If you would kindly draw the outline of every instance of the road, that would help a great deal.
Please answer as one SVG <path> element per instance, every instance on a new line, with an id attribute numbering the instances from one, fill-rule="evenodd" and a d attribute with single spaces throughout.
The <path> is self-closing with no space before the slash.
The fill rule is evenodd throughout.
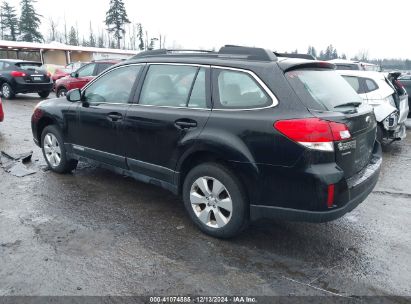
<path id="1" fill-rule="evenodd" d="M 34 151 L 32 166 L 38 173 L 18 179 L 0 169 L 0 295 L 173 295 L 190 294 L 213 295 L 333 295 L 352 296 L 375 295 L 398 295 L 411 296 L 411 130 L 405 141 L 395 143 L 385 149 L 382 174 L 375 190 L 357 209 L 340 219 L 329 223 L 317 224 L 262 221 L 254 224 L 240 236 L 231 240 L 218 240 L 200 233 L 190 221 L 179 198 L 165 191 L 84 163 L 73 174 L 60 175 L 40 169 L 44 164 L 40 149 L 33 144 L 29 120 L 34 107 L 39 100 L 33 96 L 20 96 L 14 101 L 4 101 L 6 119 L 0 126 L 0 150 L 12 152 Z"/>

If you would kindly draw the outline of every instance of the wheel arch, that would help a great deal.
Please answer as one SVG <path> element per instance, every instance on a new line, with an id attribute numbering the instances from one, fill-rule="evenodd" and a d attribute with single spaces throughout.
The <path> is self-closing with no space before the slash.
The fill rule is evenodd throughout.
<path id="1" fill-rule="evenodd" d="M 256 164 L 248 163 L 238 163 L 227 159 L 227 156 L 220 151 L 213 149 L 203 149 L 205 148 L 189 152 L 182 158 L 178 164 L 176 178 L 175 182 L 177 186 L 178 194 L 182 195 L 182 190 L 185 178 L 190 171 L 195 167 L 203 163 L 212 162 L 224 166 L 236 176 L 241 184 L 249 201 L 254 195 L 254 191 L 256 184 L 258 173 L 258 167 Z"/>
<path id="2" fill-rule="evenodd" d="M 60 127 L 57 121 L 49 116 L 44 116 L 38 121 L 37 126 L 37 130 L 36 139 L 37 139 L 39 144 L 41 145 L 41 136 L 43 131 L 46 127 L 50 125 L 54 125 L 58 128 L 60 129 Z"/>

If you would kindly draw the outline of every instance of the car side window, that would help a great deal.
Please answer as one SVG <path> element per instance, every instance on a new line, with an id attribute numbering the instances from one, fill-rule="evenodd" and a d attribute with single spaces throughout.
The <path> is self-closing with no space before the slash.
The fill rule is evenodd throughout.
<path id="1" fill-rule="evenodd" d="M 139 103 L 143 105 L 167 106 L 180 107 L 186 107 L 190 94 L 194 79 L 197 75 L 198 67 L 181 65 L 165 65 L 151 65 L 146 75 L 142 89 Z"/>
<path id="2" fill-rule="evenodd" d="M 369 79 L 365 79 L 365 81 L 367 92 L 370 92 L 374 91 L 378 89 L 378 86 L 373 80 Z"/>
<path id="3" fill-rule="evenodd" d="M 84 77 L 93 76 L 94 68 L 95 70 L 95 64 L 90 64 L 85 66 L 78 71 L 78 77 Z"/>
<path id="4" fill-rule="evenodd" d="M 142 67 L 141 65 L 129 65 L 131 66 L 121 67 L 108 72 L 94 82 L 88 87 L 86 89 L 83 96 L 83 100 L 93 104 L 106 103 L 128 103 L 134 84 Z"/>
<path id="5" fill-rule="evenodd" d="M 273 103 L 271 99 L 258 83 L 255 78 L 248 73 L 239 71 L 216 69 L 217 76 L 216 77 L 218 98 L 217 99 L 217 104 L 214 104 L 215 107 L 220 108 L 240 109 L 255 108 L 267 106 Z"/>
<path id="6" fill-rule="evenodd" d="M 361 87 L 359 78 L 351 76 L 343 76 L 343 77 L 357 93 L 360 94 L 361 90 Z"/>
<path id="7" fill-rule="evenodd" d="M 98 66 L 97 67 L 95 75 L 98 75 L 111 66 L 113 65 L 109 63 L 100 63 L 96 65 Z"/>
<path id="8" fill-rule="evenodd" d="M 188 104 L 189 109 L 190 108 L 207 108 L 206 101 L 206 72 L 205 68 L 200 68 L 196 77 L 195 82 L 193 86 Z"/>

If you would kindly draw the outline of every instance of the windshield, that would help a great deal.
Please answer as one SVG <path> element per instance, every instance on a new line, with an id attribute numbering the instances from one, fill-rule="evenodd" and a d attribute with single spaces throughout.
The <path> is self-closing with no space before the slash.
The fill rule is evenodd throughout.
<path id="1" fill-rule="evenodd" d="M 297 94 L 307 107 L 318 110 L 325 110 L 332 111 L 341 106 L 347 104 L 351 106 L 362 103 L 362 99 L 346 81 L 338 74 L 332 70 L 297 70 L 286 73 L 286 77 Z"/>
<path id="2" fill-rule="evenodd" d="M 31 62 L 20 62 L 22 63 L 18 63 L 15 65 L 21 68 L 21 69 L 30 70 L 40 70 L 42 68 L 42 64 L 41 63 Z"/>

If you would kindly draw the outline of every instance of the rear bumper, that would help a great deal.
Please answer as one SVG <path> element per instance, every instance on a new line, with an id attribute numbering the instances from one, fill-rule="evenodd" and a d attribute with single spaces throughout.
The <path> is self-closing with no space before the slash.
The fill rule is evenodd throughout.
<path id="1" fill-rule="evenodd" d="M 15 80 L 12 84 L 13 90 L 17 93 L 36 93 L 44 91 L 51 91 L 53 87 L 53 82 L 43 83 L 27 83 L 22 80 Z"/>
<path id="2" fill-rule="evenodd" d="M 325 222 L 337 219 L 356 208 L 359 204 L 365 200 L 367 196 L 371 193 L 377 183 L 382 163 L 381 148 L 379 144 L 377 144 L 370 162 L 364 169 L 349 179 L 344 179 L 338 182 L 339 185 L 345 185 L 346 189 L 342 192 L 345 194 L 340 196 L 338 206 L 333 209 L 319 210 L 305 210 L 274 206 L 260 205 L 254 204 L 250 205 L 250 216 L 251 220 L 256 220 L 264 218 L 285 220 L 292 221 L 315 222 Z M 320 187 L 316 190 L 320 191 L 325 188 Z M 295 189 L 297 192 L 302 190 Z"/>

